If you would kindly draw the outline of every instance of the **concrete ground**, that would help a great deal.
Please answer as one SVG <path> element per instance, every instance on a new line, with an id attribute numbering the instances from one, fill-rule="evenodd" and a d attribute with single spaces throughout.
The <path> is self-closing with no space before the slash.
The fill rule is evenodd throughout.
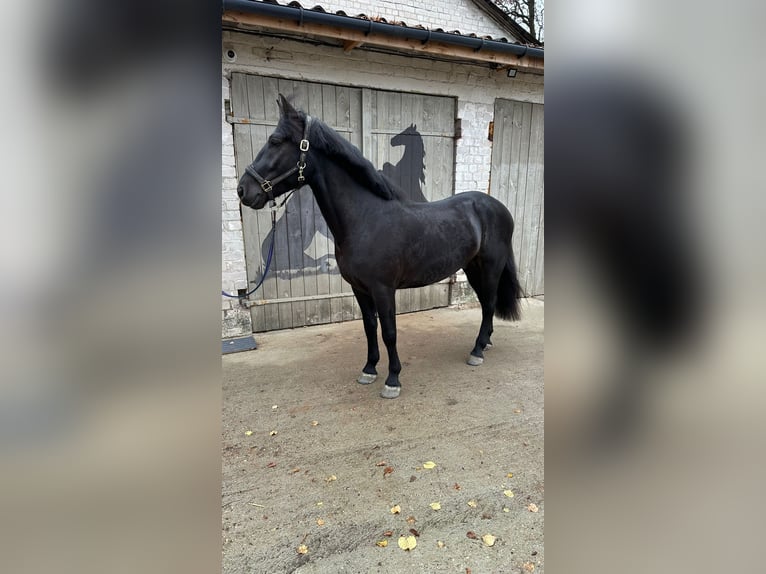
<path id="1" fill-rule="evenodd" d="M 403 367 L 401 397 L 390 401 L 379 397 L 387 365 L 383 346 L 378 381 L 366 387 L 355 382 L 367 355 L 361 320 L 257 335 L 258 350 L 223 356 L 223 571 L 229 573 L 422 573 L 451 572 L 466 574 L 543 572 L 544 496 L 543 445 L 543 301 L 527 300 L 520 323 L 495 322 L 494 348 L 487 352 L 484 365 L 469 368 L 464 362 L 474 342 L 480 320 L 479 309 L 441 309 L 398 316 L 398 348 Z M 415 536 L 417 547 L 404 551 L 398 546 L 399 536 Z M 496 538 L 490 547 L 481 538 L 488 534 Z"/>

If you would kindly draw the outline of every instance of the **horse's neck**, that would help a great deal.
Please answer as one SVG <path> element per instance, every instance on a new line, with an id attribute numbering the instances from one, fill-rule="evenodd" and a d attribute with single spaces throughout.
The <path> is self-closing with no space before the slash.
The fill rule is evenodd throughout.
<path id="1" fill-rule="evenodd" d="M 397 165 L 408 166 L 414 167 L 414 174 L 418 183 L 423 180 L 424 158 L 424 147 L 421 142 L 416 138 L 411 138 L 412 142 L 405 144 L 405 149 L 403 153 L 402 158 Z"/>
<path id="2" fill-rule="evenodd" d="M 362 224 L 361 213 L 364 202 L 374 200 L 373 196 L 359 189 L 359 184 L 354 181 L 349 174 L 331 162 L 323 163 L 322 170 L 311 176 L 310 185 L 320 210 L 332 234 L 337 245 L 342 246 L 350 234 L 354 234 L 354 229 Z"/>

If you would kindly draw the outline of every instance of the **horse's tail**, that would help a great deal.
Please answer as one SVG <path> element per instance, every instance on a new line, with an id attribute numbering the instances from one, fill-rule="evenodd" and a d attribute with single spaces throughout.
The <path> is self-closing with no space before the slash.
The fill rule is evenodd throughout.
<path id="1" fill-rule="evenodd" d="M 518 279 L 517 270 L 512 251 L 502 271 L 499 282 L 495 311 L 495 316 L 501 319 L 508 320 L 519 320 L 520 316 L 520 299 L 524 294 Z"/>

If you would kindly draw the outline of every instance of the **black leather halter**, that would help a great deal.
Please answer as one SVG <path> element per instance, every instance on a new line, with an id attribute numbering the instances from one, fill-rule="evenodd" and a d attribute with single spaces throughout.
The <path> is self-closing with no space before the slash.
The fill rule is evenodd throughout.
<path id="1" fill-rule="evenodd" d="M 295 166 L 289 170 L 273 179 L 269 180 L 260 175 L 254 168 L 252 164 L 245 168 L 246 173 L 250 174 L 260 185 L 264 193 L 266 193 L 273 207 L 275 202 L 273 194 L 273 187 L 297 172 L 299 185 L 306 181 L 302 171 L 306 168 L 305 158 L 310 146 L 308 138 L 310 124 L 312 117 L 307 115 L 305 121 L 304 136 L 299 145 L 300 153 L 299 160 Z M 294 189 L 288 191 L 295 191 Z"/>

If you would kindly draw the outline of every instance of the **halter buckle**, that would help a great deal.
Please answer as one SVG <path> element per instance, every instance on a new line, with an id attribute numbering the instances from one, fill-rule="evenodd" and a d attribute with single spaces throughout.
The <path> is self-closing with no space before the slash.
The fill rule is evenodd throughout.
<path id="1" fill-rule="evenodd" d="M 265 180 L 261 183 L 261 187 L 263 191 L 264 192 L 268 194 L 273 190 L 271 182 L 269 180 Z"/>
<path id="2" fill-rule="evenodd" d="M 302 139 L 299 145 L 299 148 L 301 152 L 307 152 L 309 149 L 310 145 L 308 140 L 306 139 Z"/>

